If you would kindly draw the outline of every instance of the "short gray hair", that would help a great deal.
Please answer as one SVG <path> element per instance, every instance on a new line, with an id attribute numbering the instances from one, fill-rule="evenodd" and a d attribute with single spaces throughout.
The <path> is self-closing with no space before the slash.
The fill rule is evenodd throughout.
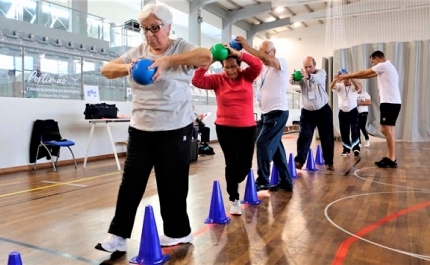
<path id="1" fill-rule="evenodd" d="M 145 5 L 138 15 L 138 19 L 139 23 L 142 23 L 150 14 L 154 14 L 157 18 L 161 20 L 163 24 L 167 26 L 172 24 L 172 18 L 173 18 L 172 14 L 167 6 L 160 4 L 159 4 L 150 3 Z"/>

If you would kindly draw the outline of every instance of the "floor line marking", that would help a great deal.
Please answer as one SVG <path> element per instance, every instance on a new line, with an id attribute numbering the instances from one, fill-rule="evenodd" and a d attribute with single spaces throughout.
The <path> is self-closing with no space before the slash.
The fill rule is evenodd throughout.
<path id="1" fill-rule="evenodd" d="M 110 172 L 112 173 L 101 174 L 103 175 L 98 175 L 91 177 L 76 180 L 60 183 L 54 184 L 46 186 L 40 187 L 24 190 L 14 192 L 3 194 L 0 195 L 0 198 L 4 198 L 5 197 L 34 191 L 41 190 L 58 186 L 67 185 L 78 182 L 85 181 L 89 180 L 103 177 L 121 173 L 122 172 Z"/>
<path id="2" fill-rule="evenodd" d="M 367 193 L 349 196 L 339 199 L 327 205 L 324 210 L 324 214 L 327 220 L 334 226 L 340 230 L 352 236 L 343 241 L 339 247 L 337 252 L 331 264 L 334 265 L 342 265 L 345 259 L 351 245 L 358 240 L 361 240 L 386 249 L 403 254 L 414 257 L 430 261 L 430 256 L 423 255 L 404 251 L 388 247 L 363 238 L 367 234 L 384 224 L 410 212 L 426 207 L 430 206 L 430 201 L 425 202 L 402 210 L 392 214 L 373 223 L 367 226 L 359 231 L 355 233 L 350 232 L 336 224 L 328 215 L 328 209 L 334 204 L 343 200 L 363 196 L 386 194 L 401 193 L 406 193 L 412 191 L 399 191 L 395 192 L 383 192 Z"/>
<path id="3" fill-rule="evenodd" d="M 56 184 L 60 184 L 63 182 L 51 181 L 45 180 L 40 182 L 47 183 Z M 70 186 L 84 187 L 88 187 L 88 185 L 78 184 L 64 184 Z"/>
<path id="4" fill-rule="evenodd" d="M 100 265 L 100 262 L 95 261 L 91 260 L 81 257 L 63 252 L 50 249 L 26 243 L 2 237 L 0 237 L 0 241 L 2 241 L 17 245 L 18 245 L 29 248 L 42 251 L 48 253 L 64 257 L 65 258 L 81 261 L 90 264 L 96 265 Z"/>

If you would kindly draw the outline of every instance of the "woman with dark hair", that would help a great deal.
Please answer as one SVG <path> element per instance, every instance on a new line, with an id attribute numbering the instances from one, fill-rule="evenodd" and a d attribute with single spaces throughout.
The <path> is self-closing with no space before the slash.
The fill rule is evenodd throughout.
<path id="1" fill-rule="evenodd" d="M 225 175 L 230 203 L 230 214 L 235 215 L 242 215 L 240 205 L 238 189 L 239 185 L 246 177 L 252 166 L 256 133 L 256 125 L 253 106 L 254 100 L 253 89 L 252 85 L 254 81 L 260 74 L 262 67 L 261 61 L 257 58 L 249 54 L 233 49 L 228 45 L 224 45 L 229 51 L 229 56 L 221 62 L 224 71 L 217 74 L 206 74 L 208 67 L 202 67 L 196 70 L 191 83 L 195 86 L 204 89 L 209 89 L 214 90 L 216 96 L 217 106 L 217 110 L 215 123 L 218 140 L 224 154 L 226 167 L 225 168 Z M 240 68 L 241 61 L 247 63 L 248 67 L 244 69 Z"/>

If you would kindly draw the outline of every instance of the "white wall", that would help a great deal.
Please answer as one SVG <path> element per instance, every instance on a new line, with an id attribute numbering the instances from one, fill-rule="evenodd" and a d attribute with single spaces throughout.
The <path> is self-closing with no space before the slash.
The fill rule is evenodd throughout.
<path id="1" fill-rule="evenodd" d="M 0 168 L 5 168 L 21 166 L 29 164 L 29 151 L 32 128 L 35 120 L 40 119 L 53 119 L 59 122 L 60 130 L 62 137 L 73 141 L 77 144 L 72 148 L 76 158 L 84 158 L 91 125 L 84 119 L 85 101 L 72 100 L 17 98 L 0 98 L 1 113 L 0 120 L 2 127 L 0 131 L 1 146 L 0 159 Z M 96 128 L 90 149 L 89 156 L 94 156 L 113 153 L 105 127 L 100 124 Z M 128 136 L 127 133 L 128 123 L 118 123 L 110 125 L 114 141 L 126 141 Z M 131 115 L 131 103 L 121 102 L 110 102 L 116 104 L 121 114 Z M 69 151 L 63 148 L 61 155 L 60 160 L 72 159 Z M 125 152 L 125 147 L 118 145 L 117 152 Z M 38 163 L 46 162 L 46 159 L 39 159 Z"/>

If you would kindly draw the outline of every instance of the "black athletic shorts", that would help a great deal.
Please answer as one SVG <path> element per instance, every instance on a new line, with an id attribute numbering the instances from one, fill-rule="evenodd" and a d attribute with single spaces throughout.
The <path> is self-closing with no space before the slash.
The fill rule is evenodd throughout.
<path id="1" fill-rule="evenodd" d="M 401 107 L 401 104 L 384 103 L 380 103 L 380 124 L 383 125 L 395 126 Z"/>

